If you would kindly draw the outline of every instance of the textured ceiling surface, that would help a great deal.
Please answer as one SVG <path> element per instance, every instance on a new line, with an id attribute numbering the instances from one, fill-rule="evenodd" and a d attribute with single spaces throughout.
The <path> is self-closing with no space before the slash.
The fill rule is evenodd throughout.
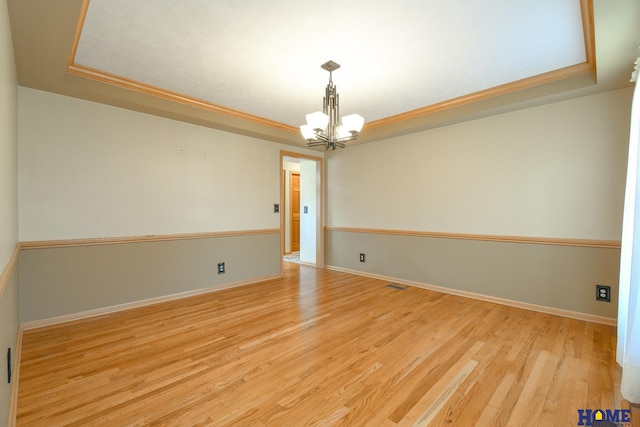
<path id="1" fill-rule="evenodd" d="M 359 113 L 369 122 L 547 72 L 586 62 L 585 44 L 579 0 L 488 0 L 481 2 L 466 0 L 400 0 L 394 1 L 350 0 L 300 1 L 282 0 L 192 0 L 185 2 L 170 0 L 91 0 L 76 50 L 75 63 L 138 82 L 292 126 L 304 124 L 304 114 L 321 109 L 323 93 L 329 76 L 319 65 L 331 59 L 343 66 L 332 75 L 341 97 L 341 115 Z"/>

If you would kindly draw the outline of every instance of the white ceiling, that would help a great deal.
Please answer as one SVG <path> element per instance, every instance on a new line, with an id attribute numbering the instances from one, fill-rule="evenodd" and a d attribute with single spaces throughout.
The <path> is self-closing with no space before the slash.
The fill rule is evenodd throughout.
<path id="1" fill-rule="evenodd" d="M 323 92 L 329 76 L 319 65 L 331 59 L 342 65 L 332 76 L 341 96 L 341 114 L 357 113 L 372 121 L 540 74 L 586 62 L 580 0 L 405 0 L 385 1 L 357 0 L 294 1 L 288 0 L 192 0 L 185 2 L 170 0 L 91 0 L 75 55 L 75 63 L 159 88 L 293 126 L 303 125 L 306 113 L 321 109 Z"/>
<path id="2" fill-rule="evenodd" d="M 263 139 L 303 147 L 306 143 L 296 128 L 305 122 L 305 114 L 320 109 L 329 74 L 319 66 L 330 59 L 343 66 L 332 74 L 340 95 L 342 116 L 357 112 L 367 119 L 357 143 L 369 142 L 541 104 L 630 86 L 629 76 L 640 45 L 640 0 L 326 0 L 322 1 L 300 0 L 7 0 L 19 85 L 125 108 Z"/>

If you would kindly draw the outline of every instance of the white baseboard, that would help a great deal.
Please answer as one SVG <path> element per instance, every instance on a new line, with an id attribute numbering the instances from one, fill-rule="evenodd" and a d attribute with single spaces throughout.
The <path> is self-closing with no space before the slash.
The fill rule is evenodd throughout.
<path id="1" fill-rule="evenodd" d="M 237 282 L 189 291 L 158 297 L 111 306 L 88 310 L 76 313 L 49 318 L 40 320 L 25 322 L 20 325 L 22 330 L 28 330 L 94 317 L 117 312 L 146 306 L 189 297 L 218 291 L 276 279 L 281 277 L 281 275 L 275 275 L 267 276 L 248 281 Z"/>
<path id="2" fill-rule="evenodd" d="M 493 303 L 554 315 L 601 324 L 612 326 L 617 326 L 617 320 L 618 319 L 550 307 L 513 300 L 485 295 L 481 294 L 433 285 L 381 275 L 334 266 L 325 265 L 325 268 L 332 270 L 371 278 L 439 292 L 464 297 Z"/>

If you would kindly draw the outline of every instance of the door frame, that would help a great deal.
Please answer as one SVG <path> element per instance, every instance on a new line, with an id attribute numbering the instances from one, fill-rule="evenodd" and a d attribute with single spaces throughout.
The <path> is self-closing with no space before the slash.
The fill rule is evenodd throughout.
<path id="1" fill-rule="evenodd" d="M 283 168 L 284 170 L 284 158 L 288 157 L 316 162 L 316 258 L 315 266 L 318 268 L 324 268 L 324 158 L 284 150 L 280 150 L 280 206 L 284 206 L 285 202 L 285 186 Z M 280 220 L 280 245 L 281 275 L 284 270 L 283 261 L 285 246 L 285 215 L 281 209 Z"/>

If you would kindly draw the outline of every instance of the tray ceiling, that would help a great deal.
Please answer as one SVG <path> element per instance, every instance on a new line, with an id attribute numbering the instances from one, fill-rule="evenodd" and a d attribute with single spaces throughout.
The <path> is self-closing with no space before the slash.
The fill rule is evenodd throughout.
<path id="1" fill-rule="evenodd" d="M 172 0 L 91 0 L 76 51 L 75 63 L 156 87 L 292 126 L 305 124 L 304 114 L 320 109 L 328 74 L 319 65 L 331 59 L 343 65 L 333 76 L 340 93 L 342 114 L 360 113 L 370 122 L 493 87 L 585 62 L 586 56 L 580 4 L 579 0 L 494 0 L 479 2 L 460 0 L 400 0 L 392 2 L 363 0 L 342 1 L 232 0 L 176 2 Z"/>
<path id="2" fill-rule="evenodd" d="M 54 3 L 41 0 L 8 0 L 20 84 L 281 142 L 305 145 L 296 128 L 305 122 L 305 114 L 320 109 L 329 74 L 319 66 L 330 59 L 342 65 L 332 75 L 341 97 L 341 115 L 359 113 L 367 120 L 360 140 L 374 140 L 501 111 L 542 97 L 595 85 L 596 51 L 599 78 L 609 76 L 610 52 L 638 34 L 634 26 L 638 19 L 620 10 L 614 18 L 626 22 L 603 22 L 605 37 L 598 37 L 593 22 L 599 14 L 611 20 L 603 6 L 611 1 L 567 0 L 488 0 L 480 3 L 466 0 L 326 1 L 192 0 L 183 3 L 170 0 L 60 0 Z M 62 79 L 55 68 L 64 51 L 66 56 Z M 623 7 L 638 9 L 634 0 L 623 0 Z M 607 34 L 617 27 L 623 36 Z M 638 52 L 631 51 L 623 56 L 631 57 Z"/>

